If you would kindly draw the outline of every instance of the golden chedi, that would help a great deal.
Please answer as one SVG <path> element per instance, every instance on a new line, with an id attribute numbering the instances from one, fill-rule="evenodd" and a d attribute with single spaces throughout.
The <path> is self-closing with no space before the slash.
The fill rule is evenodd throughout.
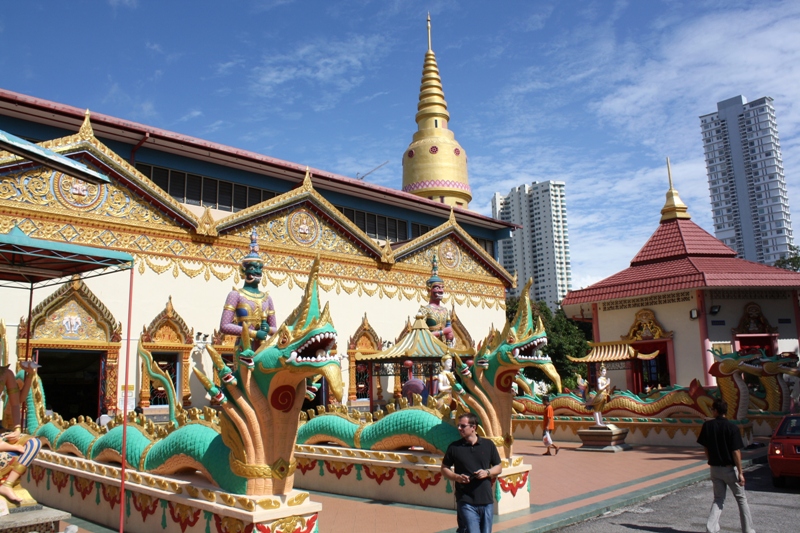
<path id="1" fill-rule="evenodd" d="M 413 139 L 403 156 L 403 191 L 449 205 L 466 208 L 472 198 L 468 177 L 466 153 L 456 140 L 452 131 L 448 129 L 449 116 L 435 55 L 431 48 L 430 17 L 428 15 L 428 49 L 425 55 L 418 107 L 415 119 L 418 125 L 418 131 L 414 134 Z"/>

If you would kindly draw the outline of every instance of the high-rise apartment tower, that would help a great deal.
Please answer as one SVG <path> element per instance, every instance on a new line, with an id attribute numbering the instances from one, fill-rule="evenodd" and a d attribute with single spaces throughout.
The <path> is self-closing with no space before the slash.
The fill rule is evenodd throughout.
<path id="1" fill-rule="evenodd" d="M 715 236 L 738 253 L 739 257 L 756 262 L 771 264 L 788 253 L 793 240 L 789 205 L 780 146 L 772 97 L 763 97 L 748 103 L 742 95 L 717 103 L 717 112 L 701 116 L 700 119 L 713 217 Z"/>
<path id="2" fill-rule="evenodd" d="M 492 199 L 492 210 L 494 218 L 523 226 L 514 231 L 512 238 L 498 241 L 500 263 L 509 271 L 517 273 L 517 288 L 510 291 L 510 295 L 517 296 L 529 278 L 534 278 L 530 296 L 536 301 L 544 300 L 552 310 L 557 309 L 559 303 L 571 288 L 571 269 L 564 181 L 544 181 L 514 187 L 506 196 L 496 192 Z"/>

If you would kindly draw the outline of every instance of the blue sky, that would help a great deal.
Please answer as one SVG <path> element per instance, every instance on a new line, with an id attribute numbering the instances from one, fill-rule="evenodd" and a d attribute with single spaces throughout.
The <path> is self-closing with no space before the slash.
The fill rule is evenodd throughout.
<path id="1" fill-rule="evenodd" d="M 399 189 L 401 185 L 401 157 L 416 128 L 414 118 L 427 39 L 425 15 L 432 13 L 433 42 L 451 115 L 450 127 L 469 156 L 469 172 L 474 198 L 470 208 L 489 215 L 491 195 L 529 181 L 565 180 L 574 288 L 585 286 L 623 269 L 657 226 L 667 187 L 665 157 L 671 157 L 674 181 L 695 222 L 713 233 L 698 116 L 715 111 L 716 102 L 742 93 L 749 101 L 767 95 L 774 98 L 791 206 L 800 208 L 800 106 L 796 101 L 800 77 L 800 2 L 762 1 L 472 1 L 360 0 L 314 1 L 288 0 L 209 2 L 124 0 L 54 2 L 30 0 L 7 3 L 0 13 L 0 87 L 354 177 L 389 161 L 365 180 Z"/>

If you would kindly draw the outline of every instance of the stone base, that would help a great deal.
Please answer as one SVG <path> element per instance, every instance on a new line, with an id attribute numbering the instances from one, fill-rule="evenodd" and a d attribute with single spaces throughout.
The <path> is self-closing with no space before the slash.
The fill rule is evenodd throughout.
<path id="1" fill-rule="evenodd" d="M 295 490 L 285 495 L 261 496 L 248 496 L 225 493 L 210 483 L 195 476 L 161 476 L 126 469 L 125 492 L 120 502 L 121 471 L 118 465 L 103 464 L 42 449 L 23 480 L 26 487 L 38 500 L 49 506 L 67 510 L 76 516 L 88 519 L 113 529 L 119 529 L 121 515 L 125 533 L 206 533 L 210 531 L 221 533 L 241 533 L 247 531 L 266 531 L 288 533 L 309 533 L 318 531 L 318 521 L 321 504 L 310 501 L 308 492 Z M 27 516 L 35 513 L 19 513 Z M 120 514 L 120 503 L 124 508 Z"/>
<path id="2" fill-rule="evenodd" d="M 442 456 L 420 451 L 399 451 L 389 452 L 354 449 L 314 444 L 310 445 L 297 445 L 295 455 L 298 461 L 295 477 L 295 487 L 305 489 L 390 502 L 455 510 L 454 485 L 442 476 L 441 469 Z M 514 456 L 503 461 L 503 470 L 493 483 L 494 511 L 497 516 L 530 509 L 530 480 L 531 466 L 524 463 L 522 456 Z"/>
<path id="3" fill-rule="evenodd" d="M 30 512 L 19 512 L 0 517 L 0 531 L 12 531 L 15 533 L 36 532 L 43 533 L 53 533 L 63 530 L 59 526 L 60 521 L 69 519 L 72 516 L 66 512 L 38 505 L 37 508 L 25 508 L 26 510 L 30 509 Z"/>
<path id="4" fill-rule="evenodd" d="M 578 434 L 583 444 L 576 450 L 581 451 L 609 452 L 612 453 L 633 449 L 630 445 L 625 443 L 629 430 L 619 428 L 613 424 L 608 424 L 604 426 L 593 425 L 587 429 L 578 430 Z"/>

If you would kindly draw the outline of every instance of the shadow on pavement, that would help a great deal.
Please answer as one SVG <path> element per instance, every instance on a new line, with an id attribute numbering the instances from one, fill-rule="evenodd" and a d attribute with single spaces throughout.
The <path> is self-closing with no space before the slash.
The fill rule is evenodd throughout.
<path id="1" fill-rule="evenodd" d="M 785 487 L 781 488 L 774 487 L 772 483 L 772 475 L 768 464 L 761 464 L 756 467 L 751 469 L 745 469 L 746 477 L 746 483 L 745 487 L 747 491 L 775 493 L 786 493 L 788 494 L 800 492 L 800 478 L 786 478 Z"/>
<path id="2" fill-rule="evenodd" d="M 656 533 L 695 533 L 695 530 L 689 530 L 677 529 L 670 527 L 647 526 L 632 524 L 623 523 L 618 525 L 624 526 L 632 530 L 646 531 Z"/>

